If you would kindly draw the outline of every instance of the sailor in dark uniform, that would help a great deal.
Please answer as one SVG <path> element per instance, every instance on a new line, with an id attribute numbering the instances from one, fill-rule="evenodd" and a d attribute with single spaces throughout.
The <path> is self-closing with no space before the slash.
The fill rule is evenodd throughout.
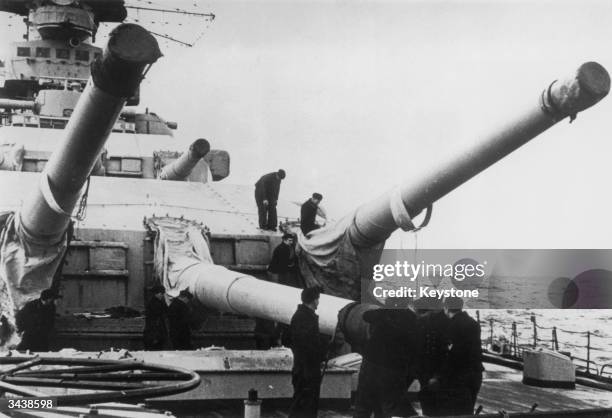
<path id="1" fill-rule="evenodd" d="M 315 222 L 320 203 L 322 199 L 322 195 L 318 193 L 313 193 L 311 198 L 304 202 L 301 207 L 300 226 L 302 231 L 305 236 L 311 231 L 319 228 L 320 226 Z"/>
<path id="2" fill-rule="evenodd" d="M 260 229 L 275 231 L 277 226 L 277 213 L 276 208 L 280 190 L 281 181 L 286 177 L 286 173 L 282 168 L 277 171 L 263 175 L 255 184 L 255 199 L 258 210 L 259 225 Z"/>
<path id="3" fill-rule="evenodd" d="M 353 418 L 369 418 L 373 412 L 375 417 L 389 417 L 397 413 L 403 398 L 407 393 L 408 385 L 414 378 L 417 348 L 417 317 L 415 313 L 407 309 L 378 309 L 365 312 L 363 316 L 364 321 L 368 323 L 370 328 L 370 336 L 363 351 L 363 358 L 360 371 Z M 413 410 L 401 415 L 409 415 L 416 414 Z"/>
<path id="4" fill-rule="evenodd" d="M 293 353 L 294 361 L 292 371 L 292 381 L 294 393 L 289 417 L 317 417 L 321 378 L 321 363 L 325 360 L 326 348 L 319 333 L 319 319 L 315 312 L 318 307 L 321 289 L 317 287 L 303 289 L 301 296 L 302 304 L 298 305 L 298 308 L 291 320 L 289 329 L 290 339 L 290 346 Z"/>
<path id="5" fill-rule="evenodd" d="M 269 265 L 267 270 L 275 276 L 274 281 L 283 285 L 299 288 L 304 288 L 299 272 L 298 263 L 294 243 L 295 238 L 294 234 L 289 233 L 285 233 L 282 238 L 282 242 L 275 248 Z M 279 345 L 285 340 L 288 333 L 288 327 L 287 325 L 263 319 L 257 318 L 255 327 L 256 343 L 257 349 L 268 349 L 273 346 Z"/>
<path id="6" fill-rule="evenodd" d="M 192 350 L 191 335 L 192 312 L 188 304 L 193 297 L 193 295 L 187 290 L 185 289 L 180 291 L 179 296 L 173 299 L 168 309 L 169 328 L 169 332 L 172 345 L 175 350 Z"/>
<path id="7" fill-rule="evenodd" d="M 50 336 L 54 329 L 56 311 L 55 300 L 61 297 L 55 289 L 47 289 L 42 291 L 38 299 L 28 302 L 19 310 L 16 316 L 16 323 L 18 331 L 23 332 L 21 341 L 17 347 L 18 350 L 23 351 L 28 350 L 38 352 L 49 351 L 50 347 L 49 342 Z"/>
<path id="8" fill-rule="evenodd" d="M 143 333 L 144 350 L 163 350 L 168 339 L 168 307 L 164 299 L 165 289 L 163 285 L 155 285 L 152 289 L 153 296 L 149 301 L 145 310 L 145 327 Z"/>
<path id="9" fill-rule="evenodd" d="M 473 414 L 477 398 L 482 382 L 482 374 L 484 370 L 481 357 L 481 333 L 480 324 L 463 311 L 463 299 L 456 297 L 446 298 L 444 303 L 445 311 L 450 319 L 449 324 L 449 338 L 450 346 L 448 357 L 446 377 L 450 394 L 452 398 L 449 407 L 454 415 Z"/>
<path id="10" fill-rule="evenodd" d="M 289 286 L 301 288 L 303 287 L 299 277 L 298 264 L 294 243 L 294 235 L 290 233 L 285 233 L 282 238 L 282 242 L 274 250 L 270 263 L 268 267 L 268 271 L 278 275 L 278 283 Z"/>
<path id="11" fill-rule="evenodd" d="M 448 333 L 449 319 L 445 314 L 442 301 L 437 298 L 422 298 L 415 301 L 415 306 L 419 320 L 419 347 L 417 369 L 417 374 L 421 389 L 419 393 L 419 399 L 423 414 L 429 416 L 441 416 L 446 415 L 448 401 L 442 388 L 443 377 L 447 363 L 449 346 Z"/>

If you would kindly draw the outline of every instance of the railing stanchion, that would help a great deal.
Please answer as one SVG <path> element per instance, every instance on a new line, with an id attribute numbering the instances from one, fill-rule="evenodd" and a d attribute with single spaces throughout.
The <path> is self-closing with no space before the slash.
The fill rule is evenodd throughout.
<path id="1" fill-rule="evenodd" d="M 537 327 L 536 318 L 534 314 L 532 314 L 530 318 L 530 319 L 533 324 L 533 348 L 535 349 L 537 346 Z"/>
<path id="2" fill-rule="evenodd" d="M 517 325 L 515 321 L 513 321 L 512 326 L 512 337 L 513 353 L 514 357 L 518 357 L 517 342 Z"/>
<path id="3" fill-rule="evenodd" d="M 587 369 L 587 373 L 590 373 L 590 345 L 591 335 L 590 331 L 587 331 Z"/>

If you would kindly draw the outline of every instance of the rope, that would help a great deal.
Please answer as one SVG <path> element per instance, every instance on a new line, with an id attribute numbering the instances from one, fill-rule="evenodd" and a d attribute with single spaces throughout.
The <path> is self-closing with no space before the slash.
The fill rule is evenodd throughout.
<path id="1" fill-rule="evenodd" d="M 418 264 L 417 257 L 418 259 L 418 249 L 419 251 L 418 244 L 418 231 L 421 228 L 413 230 L 414 234 L 414 255 L 413 264 Z M 417 275 L 416 282 L 416 286 L 419 287 L 420 285 L 419 278 Z"/>
<path id="2" fill-rule="evenodd" d="M 73 218 L 79 221 L 83 221 L 84 220 L 86 216 L 87 202 L 91 176 L 89 176 L 88 175 L 86 184 L 84 193 L 83 193 L 79 202 L 77 212 L 75 216 Z"/>
<path id="3" fill-rule="evenodd" d="M 427 226 L 431 218 L 433 210 L 433 204 L 429 204 L 426 209 L 426 213 L 424 218 L 420 226 L 413 230 L 413 232 L 416 232 Z"/>

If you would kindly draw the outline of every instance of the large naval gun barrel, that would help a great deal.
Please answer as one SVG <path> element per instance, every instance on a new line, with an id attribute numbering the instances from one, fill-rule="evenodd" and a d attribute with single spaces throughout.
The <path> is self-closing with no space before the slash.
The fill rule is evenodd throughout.
<path id="1" fill-rule="evenodd" d="M 430 171 L 424 173 L 418 178 L 387 194 L 368 203 L 359 208 L 349 229 L 349 234 L 352 244 L 360 248 L 367 248 L 384 241 L 399 227 L 405 230 L 415 229 L 411 219 L 434 202 L 473 177 L 566 117 L 575 118 L 577 113 L 594 105 L 609 93 L 610 85 L 610 78 L 606 70 L 597 62 L 587 62 L 579 67 L 573 75 L 562 81 L 555 81 L 546 88 L 530 108 L 525 109 L 524 113 L 510 119 L 507 125 L 476 142 L 473 146 L 440 165 L 433 165 Z"/>
<path id="2" fill-rule="evenodd" d="M 252 276 L 230 270 L 225 267 L 205 262 L 194 262 L 187 258 L 173 260 L 173 271 L 169 273 L 178 275 L 171 280 L 178 282 L 180 289 L 189 289 L 197 301 L 207 307 L 227 312 L 289 324 L 297 306 L 300 302 L 301 289 L 262 280 Z M 361 319 L 363 312 L 379 307 L 369 304 L 358 304 L 349 299 L 322 294 L 318 309 L 320 333 L 332 336 L 340 329 L 352 343 L 359 342 L 365 338 L 365 327 Z"/>
<path id="3" fill-rule="evenodd" d="M 163 180 L 183 180 L 189 176 L 196 165 L 201 159 L 207 155 L 210 150 L 210 144 L 206 139 L 200 138 L 193 142 L 190 146 L 187 152 L 183 153 L 177 160 L 163 167 L 158 177 Z"/>
<path id="4" fill-rule="evenodd" d="M 222 266 L 204 263 L 193 264 L 180 273 L 181 288 L 188 288 L 197 300 L 205 306 L 227 312 L 276 321 L 288 324 L 300 300 L 301 289 L 261 280 L 252 276 L 230 270 Z M 321 295 L 320 305 L 317 312 L 320 318 L 320 329 L 323 334 L 333 335 L 336 328 L 338 313 L 341 309 L 351 303 L 351 300 L 328 295 Z"/>
<path id="5" fill-rule="evenodd" d="M 39 113 L 40 107 L 35 101 L 17 100 L 2 98 L 0 101 L 0 108 L 5 109 L 10 109 L 31 110 L 35 113 Z"/>
<path id="6" fill-rule="evenodd" d="M 72 212 L 75 207 L 81 192 L 93 168 L 117 118 L 128 98 L 134 94 L 149 66 L 157 60 L 161 55 L 157 42 L 153 36 L 140 26 L 133 24 L 121 24 L 111 32 L 108 44 L 101 58 L 92 63 L 91 76 L 66 127 L 63 142 L 52 154 L 41 176 L 40 184 L 36 191 L 25 201 L 20 213 L 20 230 L 27 236 L 35 237 L 36 241 L 56 242 L 60 240 L 66 229 Z"/>

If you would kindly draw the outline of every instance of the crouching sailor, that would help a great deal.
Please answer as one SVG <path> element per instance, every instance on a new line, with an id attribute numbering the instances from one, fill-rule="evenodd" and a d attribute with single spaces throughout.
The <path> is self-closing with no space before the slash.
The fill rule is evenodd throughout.
<path id="1" fill-rule="evenodd" d="M 23 351 L 28 350 L 36 352 L 49 351 L 49 340 L 54 327 L 56 311 L 55 300 L 62 297 L 53 289 L 42 290 L 40 298 L 26 303 L 16 316 L 16 323 L 18 330 L 23 332 L 21 341 L 17 348 L 18 350 Z"/>

